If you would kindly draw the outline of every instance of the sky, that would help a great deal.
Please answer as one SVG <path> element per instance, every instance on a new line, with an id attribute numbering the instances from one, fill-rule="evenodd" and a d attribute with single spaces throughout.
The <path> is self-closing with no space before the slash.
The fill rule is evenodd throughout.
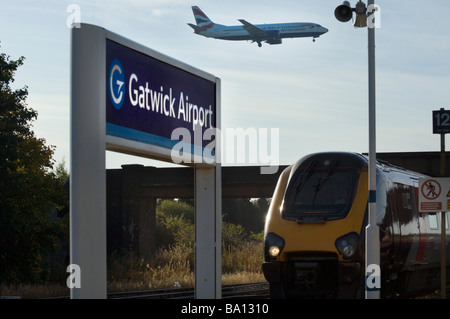
<path id="1" fill-rule="evenodd" d="M 112 0 L 106 1 L 44 0 L 40 1 L 22 0 L 10 1 L 0 0 L 0 51 L 14 60 L 22 56 L 26 57 L 24 64 L 16 73 L 13 88 L 29 87 L 28 105 L 39 112 L 33 128 L 36 136 L 55 146 L 54 159 L 70 168 L 70 49 L 71 31 L 66 22 L 72 11 L 67 12 L 69 5 L 79 5 L 81 22 L 100 26 L 157 51 L 219 77 L 221 81 L 221 129 L 236 128 L 263 130 L 279 129 L 279 140 L 269 146 L 271 154 L 278 157 L 278 164 L 288 166 L 309 153 L 325 151 L 368 152 L 368 76 L 367 29 L 355 29 L 351 23 L 341 23 L 334 18 L 334 8 L 343 1 L 336 0 L 305 1 L 301 0 L 261 1 L 173 0 Z M 450 11 L 450 2 L 446 0 L 433 0 L 428 2 L 399 0 L 393 1 L 379 0 L 380 14 L 380 27 L 375 30 L 376 52 L 376 152 L 415 152 L 440 150 L 440 136 L 432 133 L 432 111 L 442 108 L 450 109 L 450 21 L 444 14 Z M 226 25 L 239 25 L 238 19 L 244 19 L 254 24 L 289 22 L 315 22 L 330 30 L 314 42 L 310 38 L 284 39 L 281 45 L 264 44 L 260 49 L 256 43 L 241 41 L 227 41 L 205 38 L 195 34 L 186 23 L 195 23 L 191 8 L 194 4 L 198 6 L 215 22 Z M 144 165 L 165 166 L 169 164 L 107 151 L 106 168 L 118 168 L 123 164 L 139 163 Z M 223 161 L 223 165 L 243 165 L 234 161 Z M 249 165 L 264 164 L 262 157 L 255 163 L 243 163 Z M 446 150 L 450 149 L 450 141 L 447 137 Z"/>

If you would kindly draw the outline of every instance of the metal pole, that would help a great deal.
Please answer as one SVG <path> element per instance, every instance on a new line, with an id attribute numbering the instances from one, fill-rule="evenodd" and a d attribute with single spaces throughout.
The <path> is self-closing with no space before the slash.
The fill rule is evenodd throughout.
<path id="1" fill-rule="evenodd" d="M 71 299 L 106 299 L 107 290 L 106 225 L 106 181 L 105 158 L 105 90 L 106 84 L 105 55 L 105 29 L 82 23 L 81 28 L 72 28 L 71 67 L 71 124 L 70 217 L 70 253 L 71 263 L 79 266 L 81 274 L 81 287 L 71 289 Z"/>
<path id="2" fill-rule="evenodd" d="M 203 167 L 197 166 L 195 169 L 195 288 L 194 293 L 196 299 L 222 299 L 222 187 L 221 158 L 221 149 L 220 128 L 221 122 L 220 113 L 219 111 L 216 115 L 215 152 L 215 167 Z M 220 111 L 221 96 L 221 82 L 219 78 L 216 78 L 216 109 Z"/>
<path id="3" fill-rule="evenodd" d="M 368 210 L 368 224 L 366 228 L 366 277 L 373 273 L 368 273 L 369 266 L 376 265 L 379 270 L 380 262 L 379 228 L 376 221 L 376 128 L 375 77 L 375 26 L 368 26 L 368 62 L 369 68 L 368 72 L 369 76 L 369 132 L 369 187 Z M 366 279 L 366 299 L 380 299 L 380 287 L 369 287 Z M 368 7 L 373 9 L 374 0 L 368 0 Z M 377 282 L 380 282 L 379 277 Z"/>
<path id="4" fill-rule="evenodd" d="M 446 299 L 446 226 L 445 220 L 446 216 L 446 212 L 442 210 L 441 215 L 441 299 Z M 441 136 L 441 176 L 445 178 L 445 132 Z M 440 109 L 443 110 L 443 108 Z"/>
<path id="5" fill-rule="evenodd" d="M 220 190 L 217 189 L 220 176 L 220 163 L 216 167 L 210 168 L 196 167 L 195 170 L 195 292 L 195 299 L 221 299 L 221 293 L 221 257 L 221 235 L 218 231 L 218 225 L 221 225 L 221 210 L 219 218 L 218 210 L 217 195 L 221 195 Z"/>

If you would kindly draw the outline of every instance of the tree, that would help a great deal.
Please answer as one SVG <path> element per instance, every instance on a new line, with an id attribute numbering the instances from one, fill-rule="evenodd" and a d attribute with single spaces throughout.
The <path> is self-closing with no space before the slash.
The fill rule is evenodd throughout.
<path id="1" fill-rule="evenodd" d="M 14 80 L 14 75 L 18 67 L 23 64 L 24 56 L 14 61 L 3 53 L 0 56 L 0 283 L 35 283 L 43 279 L 48 275 L 44 266 L 48 255 L 55 246 L 55 241 L 58 231 L 51 219 L 50 213 L 53 207 L 64 206 L 64 195 L 61 183 L 52 170 L 54 162 L 52 158 L 54 150 L 54 146 L 47 146 L 44 139 L 37 138 L 32 130 L 32 123 L 37 117 L 37 111 L 27 106 L 26 102 L 28 91 L 26 86 L 20 89 L 13 90 L 10 85 Z"/>
<path id="2" fill-rule="evenodd" d="M 226 198 L 222 200 L 222 204 L 223 220 L 230 223 L 242 225 L 246 230 L 257 233 L 262 231 L 264 228 L 264 221 L 267 210 L 267 206 L 264 207 L 263 203 L 266 199 L 261 199 L 254 203 L 252 202 L 250 198 Z"/>

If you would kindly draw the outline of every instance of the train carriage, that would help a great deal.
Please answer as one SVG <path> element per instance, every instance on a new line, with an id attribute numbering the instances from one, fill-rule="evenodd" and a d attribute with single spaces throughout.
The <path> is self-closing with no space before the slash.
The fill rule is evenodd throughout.
<path id="1" fill-rule="evenodd" d="M 266 219 L 263 272 L 270 286 L 271 298 L 292 298 L 297 297 L 320 298 L 364 298 L 365 266 L 364 262 L 365 230 L 367 223 L 368 181 L 368 157 L 356 153 L 338 152 L 311 154 L 285 169 L 279 178 Z M 440 219 L 437 214 L 423 214 L 418 212 L 418 178 L 424 175 L 377 161 L 377 222 L 380 233 L 381 298 L 408 297 L 440 286 Z M 446 264 L 450 264 L 450 255 L 448 251 Z"/>

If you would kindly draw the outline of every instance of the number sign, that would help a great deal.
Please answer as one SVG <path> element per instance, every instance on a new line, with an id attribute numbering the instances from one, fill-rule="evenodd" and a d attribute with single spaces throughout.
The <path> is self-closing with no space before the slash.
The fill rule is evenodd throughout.
<path id="1" fill-rule="evenodd" d="M 442 110 L 433 111 L 433 134 L 445 134 L 450 133 L 450 111 L 441 109 Z"/>

